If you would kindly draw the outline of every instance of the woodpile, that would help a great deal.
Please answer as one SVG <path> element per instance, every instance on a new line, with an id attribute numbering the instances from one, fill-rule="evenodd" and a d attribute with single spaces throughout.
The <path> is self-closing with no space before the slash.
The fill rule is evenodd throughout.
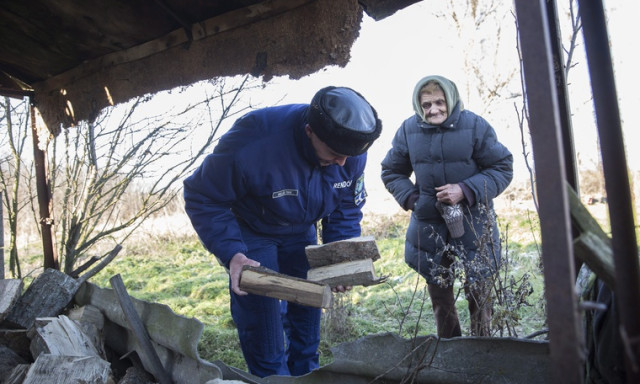
<path id="1" fill-rule="evenodd" d="M 47 269 L 33 281 L 27 290 L 22 294 L 23 281 L 19 280 L 0 280 L 0 382 L 8 384 L 60 383 L 145 383 L 154 382 L 153 377 L 137 366 L 125 375 L 139 377 L 143 380 L 133 381 L 124 378 L 116 379 L 107 355 L 102 337 L 105 316 L 95 307 L 90 306 L 68 309 L 79 287 L 82 282 L 54 269 Z"/>
<path id="2" fill-rule="evenodd" d="M 197 343 L 202 333 L 202 324 L 196 320 L 183 318 L 170 311 L 168 307 L 136 300 L 128 296 L 119 275 L 112 277 L 111 282 L 114 289 L 101 289 L 82 278 L 76 279 L 54 269 L 47 269 L 32 282 L 24 293 L 22 280 L 0 280 L 0 384 L 77 383 L 107 384 L 162 383 L 226 383 L 219 368 L 213 364 L 199 359 L 197 355 Z M 165 332 L 168 328 L 177 332 Z"/>

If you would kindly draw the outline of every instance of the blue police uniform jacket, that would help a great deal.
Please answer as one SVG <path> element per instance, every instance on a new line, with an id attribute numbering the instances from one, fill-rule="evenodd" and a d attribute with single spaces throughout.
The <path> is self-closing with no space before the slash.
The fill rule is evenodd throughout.
<path id="1" fill-rule="evenodd" d="M 365 202 L 364 173 L 366 154 L 347 158 L 344 167 L 339 165 L 321 166 L 311 143 L 304 130 L 307 120 L 308 104 L 294 104 L 255 110 L 238 119 L 194 173 L 184 180 L 185 208 L 194 228 L 205 247 L 226 266 L 236 253 L 247 253 L 247 248 L 242 239 L 239 225 L 245 225 L 257 233 L 273 237 L 306 233 L 313 225 L 322 219 L 322 238 L 324 243 L 360 236 L 361 209 Z"/>

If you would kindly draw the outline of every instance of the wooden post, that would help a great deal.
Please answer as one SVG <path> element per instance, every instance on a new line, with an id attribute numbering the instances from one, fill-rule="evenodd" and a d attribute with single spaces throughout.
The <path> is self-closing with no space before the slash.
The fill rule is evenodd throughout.
<path id="1" fill-rule="evenodd" d="M 564 145 L 561 134 L 557 90 L 552 63 L 547 6 L 546 1 L 516 0 L 515 5 L 522 56 L 522 65 L 530 117 L 529 126 L 531 134 L 536 174 L 536 189 L 539 200 L 539 213 L 541 230 L 547 316 L 549 327 L 552 382 L 560 382 L 568 384 L 582 384 L 584 380 L 584 338 L 578 308 L 578 299 L 575 289 L 576 278 L 571 220 L 569 210 L 569 200 L 565 186 L 566 180 Z"/>
<path id="2" fill-rule="evenodd" d="M 0 280 L 5 279 L 4 268 L 4 229 L 3 222 L 4 224 L 3 211 L 3 205 L 1 201 L 0 202 Z M 0 192 L 0 200 L 2 200 L 2 195 L 5 191 L 3 190 L 1 191 Z"/>
<path id="3" fill-rule="evenodd" d="M 45 155 L 46 153 L 45 149 L 40 149 L 39 145 L 38 132 L 36 121 L 37 108 L 31 103 L 31 120 L 34 160 L 36 176 L 36 187 L 38 200 L 43 247 L 44 261 L 44 268 L 60 269 L 58 257 L 55 245 L 55 229 L 52 211 L 52 203 L 51 192 L 48 177 L 47 160 Z"/>
<path id="4" fill-rule="evenodd" d="M 150 365 L 149 369 L 160 384 L 170 384 L 173 382 L 170 375 L 166 372 L 152 344 L 149 335 L 133 305 L 122 280 L 120 275 L 116 274 L 109 280 L 121 306 L 126 319 L 138 341 L 141 348 L 140 357 L 147 361 Z"/>

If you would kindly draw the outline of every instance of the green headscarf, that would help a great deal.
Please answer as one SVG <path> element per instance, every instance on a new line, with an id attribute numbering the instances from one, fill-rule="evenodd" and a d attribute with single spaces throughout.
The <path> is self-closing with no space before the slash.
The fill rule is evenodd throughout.
<path id="1" fill-rule="evenodd" d="M 423 110 L 420 101 L 420 91 L 426 84 L 432 81 L 436 82 L 443 89 L 447 105 L 447 112 L 449 117 L 457 103 L 460 102 L 460 110 L 462 111 L 464 108 L 462 101 L 460 99 L 456 84 L 452 81 L 442 76 L 433 75 L 422 78 L 416 85 L 414 89 L 412 103 L 413 103 L 414 111 L 420 116 L 422 120 L 426 122 Z"/>

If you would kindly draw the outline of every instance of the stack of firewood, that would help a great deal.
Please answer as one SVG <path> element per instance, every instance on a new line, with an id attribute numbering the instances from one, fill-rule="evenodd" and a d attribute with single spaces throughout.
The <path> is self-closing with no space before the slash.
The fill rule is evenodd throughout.
<path id="1" fill-rule="evenodd" d="M 85 281 L 75 278 L 53 269 L 47 269 L 33 281 L 23 295 L 23 281 L 15 279 L 0 280 L 0 382 L 8 384 L 61 383 L 146 383 L 155 382 L 152 375 L 138 367 L 132 367 L 117 382 L 105 349 L 102 334 L 104 317 L 100 310 L 92 306 L 68 309 L 78 288 Z"/>
<path id="2" fill-rule="evenodd" d="M 311 268 L 308 273 L 306 279 L 296 278 L 279 273 L 263 267 L 251 267 L 245 266 L 241 275 L 240 288 L 247 292 L 289 301 L 319 308 L 327 308 L 331 307 L 333 297 L 332 288 L 339 286 L 365 286 L 378 284 L 384 281 L 385 277 L 377 278 L 373 263 L 380 258 L 374 238 L 369 236 L 338 241 L 325 244 L 308 246 L 305 250 Z"/>
<path id="3" fill-rule="evenodd" d="M 197 342 L 202 332 L 202 323 L 176 315 L 167 306 L 144 302 L 129 297 L 119 274 L 111 278 L 112 290 L 100 288 L 81 278 L 76 279 L 54 269 L 47 269 L 32 282 L 23 294 L 23 280 L 0 280 L 0 384 L 79 383 L 105 384 L 196 383 L 232 383 L 222 379 L 222 373 L 216 365 L 200 359 L 197 355 Z M 147 331 L 151 323 L 153 328 L 152 337 Z"/>

